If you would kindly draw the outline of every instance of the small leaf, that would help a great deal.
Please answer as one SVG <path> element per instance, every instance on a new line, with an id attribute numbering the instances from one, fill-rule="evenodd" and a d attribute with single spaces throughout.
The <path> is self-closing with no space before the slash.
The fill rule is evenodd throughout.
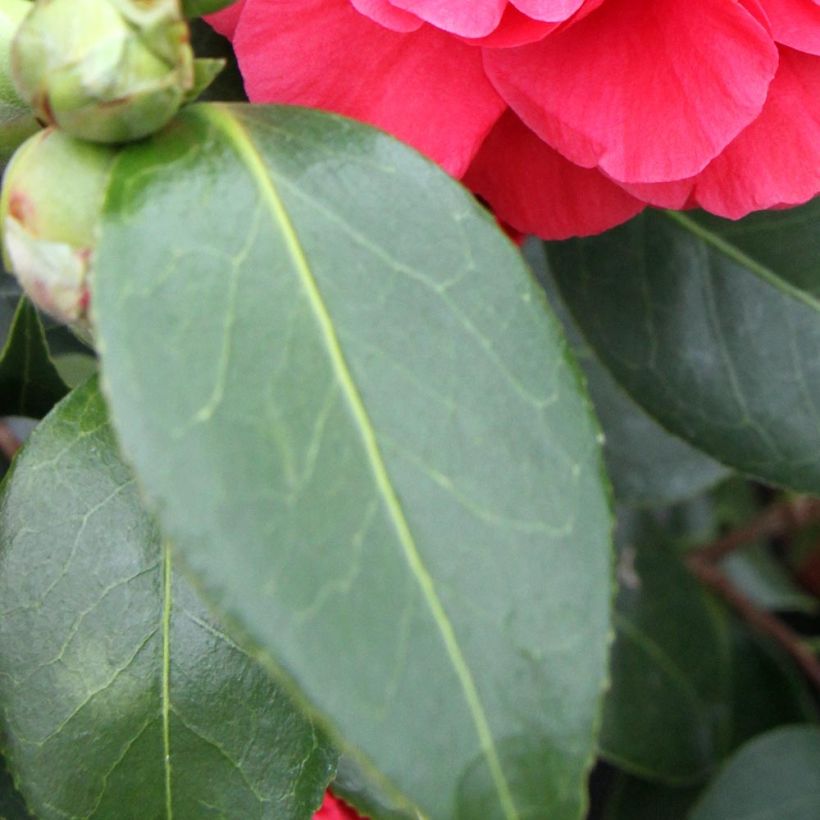
<path id="1" fill-rule="evenodd" d="M 50 358 L 42 323 L 36 311 L 27 300 L 23 299 L 19 302 L 5 345 L 0 353 L 0 416 L 15 415 L 39 418 L 46 414 L 66 393 L 67 389 Z"/>
<path id="2" fill-rule="evenodd" d="M 594 423 L 559 330 L 515 249 L 470 195 L 431 163 L 375 129 L 319 112 L 290 108 L 202 105 L 189 107 L 162 135 L 126 148 L 117 161 L 98 253 L 95 299 L 104 377 L 115 425 L 164 528 L 221 610 L 243 627 L 389 798 L 438 818 L 577 818 L 582 814 L 607 653 L 610 597 L 609 514 Z"/>
<path id="3" fill-rule="evenodd" d="M 758 737 L 741 748 L 732 758 L 710 786 L 691 814 L 691 820 L 764 820 L 818 820 L 820 812 L 820 728 L 805 726 L 795 726 L 776 730 Z"/>
<path id="4" fill-rule="evenodd" d="M 765 545 L 758 544 L 746 547 L 728 556 L 722 563 L 722 568 L 733 584 L 759 606 L 766 609 L 814 614 L 820 610 L 820 602 L 814 597 L 802 591 L 782 564 L 773 557 Z"/>
<path id="5" fill-rule="evenodd" d="M 625 512 L 620 517 L 619 592 L 616 619 L 617 634 L 612 656 L 612 687 L 606 698 L 600 743 L 602 756 L 621 768 L 645 778 L 674 783 L 692 782 L 706 775 L 722 757 L 728 728 L 725 719 L 730 690 L 731 667 L 725 625 L 720 613 L 713 608 L 699 585 L 685 568 L 667 535 L 649 513 Z"/>
<path id="6" fill-rule="evenodd" d="M 195 100 L 203 94 L 214 82 L 226 65 L 225 59 L 203 58 L 199 58 L 194 60 L 194 84 L 192 89 L 186 93 L 185 101 L 187 102 Z"/>
<path id="7" fill-rule="evenodd" d="M 305 820 L 318 804 L 332 772 L 333 753 L 252 658 L 227 636 L 204 609 L 190 585 L 171 567 L 169 550 L 141 506 L 132 474 L 119 458 L 94 379 L 76 391 L 37 427 L 17 459 L 0 496 L 0 694 L 8 758 L 29 804 L 40 820 L 74 817 L 143 818 L 213 816 Z"/>
<path id="8" fill-rule="evenodd" d="M 528 259 L 562 324 L 587 381 L 587 386 L 605 435 L 604 451 L 608 472 L 618 502 L 638 506 L 657 506 L 673 504 L 691 498 L 727 476 L 730 470 L 666 431 L 629 396 L 599 361 L 590 346 L 584 339 L 559 293 L 549 272 L 543 242 L 529 242 L 525 248 Z"/>
<path id="9" fill-rule="evenodd" d="M 596 353 L 630 394 L 668 429 L 727 464 L 768 481 L 814 493 L 820 490 L 820 275 L 820 199 L 794 210 L 766 212 L 734 223 L 701 215 L 647 212 L 626 225 L 595 238 L 550 244 L 549 256 L 566 302 Z"/>
<path id="10" fill-rule="evenodd" d="M 243 80 L 237 65 L 236 57 L 230 42 L 200 18 L 190 21 L 192 45 L 197 56 L 224 61 L 225 67 L 215 78 L 211 84 L 200 95 L 200 100 L 229 101 L 247 101 Z"/>

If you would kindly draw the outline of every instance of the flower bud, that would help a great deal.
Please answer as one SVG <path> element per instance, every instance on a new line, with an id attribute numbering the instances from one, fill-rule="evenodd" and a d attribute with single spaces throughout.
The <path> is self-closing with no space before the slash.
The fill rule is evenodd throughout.
<path id="1" fill-rule="evenodd" d="M 5 264 L 17 277 L 22 287 L 33 303 L 60 321 L 74 326 L 81 331 L 88 331 L 89 279 L 98 233 L 99 218 L 117 148 L 78 140 L 50 127 L 31 137 L 16 152 L 4 174 L 0 210 L 2 222 Z"/>
<path id="2" fill-rule="evenodd" d="M 31 12 L 19 28 L 12 47 L 12 68 L 17 89 L 44 122 L 58 126 L 73 136 L 97 142 L 115 143 L 138 139 L 158 130 L 172 118 L 194 86 L 194 61 L 187 24 L 182 15 L 179 0 L 36 0 Z"/>
<path id="3" fill-rule="evenodd" d="M 28 106 L 19 96 L 12 82 L 10 52 L 12 39 L 17 29 L 33 6 L 26 0 L 0 0 L 0 165 L 5 164 L 19 144 L 38 129 L 38 125 Z"/>

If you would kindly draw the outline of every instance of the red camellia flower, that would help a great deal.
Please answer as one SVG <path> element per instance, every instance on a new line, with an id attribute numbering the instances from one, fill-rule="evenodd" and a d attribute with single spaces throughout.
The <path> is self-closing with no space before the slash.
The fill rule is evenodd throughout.
<path id="1" fill-rule="evenodd" d="M 734 219 L 754 210 L 802 203 L 820 191 L 820 0 L 403 0 L 246 0 L 211 18 L 214 25 L 232 39 L 251 101 L 301 104 L 339 112 L 383 128 L 429 155 L 488 201 L 501 219 L 522 231 L 553 238 L 596 233 L 632 217 L 647 204 L 672 208 L 698 207 Z"/>

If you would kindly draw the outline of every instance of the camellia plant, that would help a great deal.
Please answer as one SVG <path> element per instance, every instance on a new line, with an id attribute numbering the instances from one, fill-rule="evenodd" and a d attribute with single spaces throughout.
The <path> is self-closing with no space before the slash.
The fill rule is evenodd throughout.
<path id="1" fill-rule="evenodd" d="M 0 452 L 0 818 L 359 820 L 818 820 L 820 810 L 820 197 L 820 6 L 812 0 L 243 0 L 0 0 L 0 159 L 6 163 L 0 205 L 4 266 L 0 296 Z"/>

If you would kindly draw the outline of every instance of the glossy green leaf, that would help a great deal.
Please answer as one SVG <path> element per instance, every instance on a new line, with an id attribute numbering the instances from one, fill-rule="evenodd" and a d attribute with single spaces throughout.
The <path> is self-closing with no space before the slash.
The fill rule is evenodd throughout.
<path id="1" fill-rule="evenodd" d="M 574 352 L 584 373 L 595 410 L 605 434 L 604 451 L 608 473 L 618 502 L 638 506 L 667 505 L 691 498 L 727 476 L 730 470 L 666 431 L 629 396 L 598 360 L 595 354 L 580 332 L 556 287 L 549 271 L 543 243 L 531 240 L 525 247 L 525 254 L 563 325 Z"/>
<path id="2" fill-rule="evenodd" d="M 40 820 L 92 816 L 101 820 L 222 817 L 307 820 L 332 773 L 333 753 L 257 663 L 218 627 L 189 585 L 171 566 L 169 551 L 140 503 L 132 473 L 119 458 L 95 381 L 77 390 L 39 425 L 16 460 L 0 499 L 0 696 L 9 761 L 28 804 Z"/>
<path id="3" fill-rule="evenodd" d="M 820 815 L 820 728 L 795 726 L 776 730 L 756 738 L 740 749 L 710 786 L 691 814 L 690 820 L 801 820 L 816 820 Z"/>
<path id="4" fill-rule="evenodd" d="M 595 238 L 550 244 L 549 255 L 563 294 L 591 346 L 630 394 L 669 429 L 724 462 L 765 480 L 810 492 L 820 492 L 820 280 L 820 199 L 795 210 L 767 212 L 735 223 L 704 216 L 648 211 L 624 226 Z"/>
<path id="5" fill-rule="evenodd" d="M 726 704 L 730 696 L 731 672 L 728 637 L 723 619 L 712 606 L 700 586 L 687 571 L 663 528 L 647 513 L 625 513 L 619 517 L 620 554 L 618 568 L 619 592 L 616 611 L 616 639 L 612 654 L 612 685 L 606 699 L 600 745 L 604 757 L 622 768 L 641 777 L 675 783 L 691 782 L 706 775 L 722 757 L 728 732 Z"/>
<path id="6" fill-rule="evenodd" d="M 125 149 L 115 167 L 98 257 L 95 302 L 105 384 L 116 428 L 164 527 L 221 610 L 240 624 L 390 799 L 417 804 L 433 818 L 574 818 L 581 817 L 605 670 L 610 598 L 609 514 L 594 423 L 559 330 L 515 249 L 468 193 L 421 156 L 373 129 L 326 114 L 296 109 L 203 105 L 187 109 L 167 132 Z"/>
<path id="7" fill-rule="evenodd" d="M 46 414 L 67 392 L 67 387 L 60 377 L 50 358 L 42 323 L 36 311 L 26 299 L 19 301 L 5 345 L 0 352 L 0 415 L 18 415 L 39 418 Z"/>

